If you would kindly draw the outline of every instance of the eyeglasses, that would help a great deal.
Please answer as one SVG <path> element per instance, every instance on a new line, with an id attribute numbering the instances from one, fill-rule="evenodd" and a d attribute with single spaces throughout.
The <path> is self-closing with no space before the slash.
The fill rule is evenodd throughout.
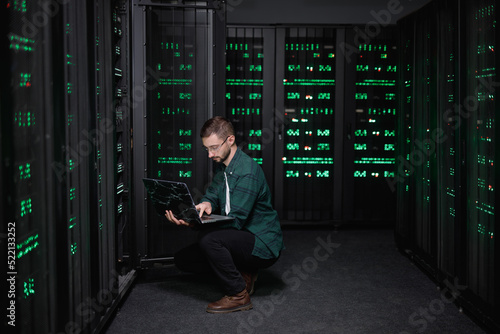
<path id="1" fill-rule="evenodd" d="M 213 153 L 218 151 L 227 140 L 230 136 L 228 136 L 219 146 L 215 148 L 216 147 L 203 147 L 207 152 L 211 152 Z"/>

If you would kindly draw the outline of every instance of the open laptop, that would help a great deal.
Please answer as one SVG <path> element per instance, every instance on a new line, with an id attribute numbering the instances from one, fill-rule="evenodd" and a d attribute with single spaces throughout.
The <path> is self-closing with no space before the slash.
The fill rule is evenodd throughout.
<path id="1" fill-rule="evenodd" d="M 190 191 L 185 183 L 172 181 L 147 178 L 143 178 L 143 182 L 150 196 L 151 201 L 158 215 L 165 217 L 165 210 L 171 210 L 176 218 L 197 225 L 222 222 L 231 222 L 235 217 L 212 214 L 210 215 L 204 215 L 200 218 Z"/>

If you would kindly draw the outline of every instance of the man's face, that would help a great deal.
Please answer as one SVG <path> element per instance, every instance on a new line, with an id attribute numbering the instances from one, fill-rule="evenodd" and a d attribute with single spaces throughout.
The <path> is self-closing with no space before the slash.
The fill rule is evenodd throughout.
<path id="1" fill-rule="evenodd" d="M 207 149 L 208 153 L 208 157 L 214 161 L 219 163 L 223 163 L 230 155 L 230 146 L 226 138 L 221 140 L 216 134 L 212 134 L 208 137 L 202 138 L 203 146 Z"/>

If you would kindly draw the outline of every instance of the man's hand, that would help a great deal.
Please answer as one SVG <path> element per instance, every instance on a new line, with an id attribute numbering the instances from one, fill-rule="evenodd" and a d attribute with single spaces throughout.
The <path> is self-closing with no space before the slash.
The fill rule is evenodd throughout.
<path id="1" fill-rule="evenodd" d="M 196 204 L 196 208 L 199 212 L 199 216 L 202 217 L 205 212 L 208 216 L 209 215 L 212 213 L 212 207 L 210 202 L 203 202 L 197 205 Z"/>
<path id="2" fill-rule="evenodd" d="M 192 224 L 189 223 L 181 219 L 182 220 L 178 220 L 174 215 L 171 210 L 166 210 L 165 216 L 167 219 L 168 220 L 175 224 L 180 226 L 181 225 L 190 226 L 191 228 Z"/>

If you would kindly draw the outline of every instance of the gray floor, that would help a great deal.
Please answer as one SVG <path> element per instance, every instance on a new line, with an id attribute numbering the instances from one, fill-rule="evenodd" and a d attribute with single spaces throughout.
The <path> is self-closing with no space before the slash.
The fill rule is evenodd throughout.
<path id="1" fill-rule="evenodd" d="M 454 298 L 443 290 L 438 290 L 435 284 L 404 256 L 397 251 L 392 230 L 284 230 L 286 248 L 275 266 L 260 272 L 252 300 L 254 306 L 253 310 L 228 314 L 210 314 L 205 312 L 205 305 L 222 297 L 222 291 L 213 277 L 184 274 L 172 268 L 154 269 L 143 272 L 107 330 L 107 334 L 120 333 L 274 333 L 395 333 L 399 334 L 418 333 L 486 333 L 449 301 Z M 452 288 L 460 294 L 460 286 Z"/>

